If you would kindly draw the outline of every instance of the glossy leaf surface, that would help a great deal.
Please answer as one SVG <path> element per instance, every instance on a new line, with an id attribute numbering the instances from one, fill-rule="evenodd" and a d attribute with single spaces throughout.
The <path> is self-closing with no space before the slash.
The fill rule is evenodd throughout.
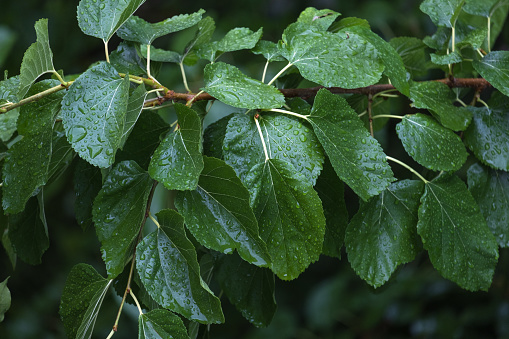
<path id="1" fill-rule="evenodd" d="M 261 27 L 258 31 L 254 32 L 247 28 L 243 27 L 239 27 L 231 30 L 220 40 L 207 43 L 203 45 L 198 49 L 197 54 L 202 58 L 209 60 L 210 62 L 214 62 L 217 57 L 222 53 L 254 48 L 261 37 L 262 33 Z"/>
<path id="2" fill-rule="evenodd" d="M 14 109 L 10 111 L 2 114 L 0 114 L 0 140 L 4 142 L 8 141 L 13 135 L 17 128 L 16 124 L 19 113 L 19 109 Z M 0 104 L 5 104 L 8 102 L 15 102 L 19 101 L 18 96 L 19 85 L 20 81 L 18 76 L 0 81 Z"/>
<path id="3" fill-rule="evenodd" d="M 138 319 L 139 326 L 138 339 L 157 339 L 161 338 L 184 339 L 189 339 L 186 329 L 182 320 L 178 316 L 167 310 L 161 309 L 156 309 L 140 315 Z"/>
<path id="4" fill-rule="evenodd" d="M 509 51 L 494 51 L 489 53 L 480 60 L 476 60 L 472 63 L 474 67 L 481 75 L 484 78 L 497 89 L 507 96 L 509 96 Z"/>
<path id="5" fill-rule="evenodd" d="M 92 224 L 92 210 L 93 202 L 102 187 L 102 178 L 100 169 L 83 160 L 79 160 L 76 166 L 74 174 L 74 189 L 76 197 L 75 204 L 75 208 L 76 220 L 84 230 Z"/>
<path id="6" fill-rule="evenodd" d="M 462 7 L 465 1 L 463 0 L 426 0 L 421 3 L 420 8 L 424 13 L 428 14 L 433 22 L 438 26 L 453 27 L 460 13 Z"/>

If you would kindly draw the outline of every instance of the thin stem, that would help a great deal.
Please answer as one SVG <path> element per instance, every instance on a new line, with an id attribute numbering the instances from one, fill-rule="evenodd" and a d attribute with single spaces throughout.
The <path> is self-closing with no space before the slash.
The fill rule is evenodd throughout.
<path id="1" fill-rule="evenodd" d="M 373 96 L 373 100 L 374 99 L 379 96 L 388 97 L 398 97 L 400 96 L 396 94 L 394 95 L 387 94 L 391 92 L 397 92 L 397 89 L 393 88 L 393 89 L 384 90 L 374 94 Z"/>
<path id="2" fill-rule="evenodd" d="M 455 28 L 456 27 L 452 26 L 452 51 L 454 54 L 455 50 Z"/>
<path id="3" fill-rule="evenodd" d="M 262 144 L 265 156 L 265 161 L 268 161 L 269 159 L 268 153 L 266 145 L 262 131 L 258 120 L 260 118 L 259 114 L 256 114 L 254 118 L 259 134 Z"/>
<path id="4" fill-rule="evenodd" d="M 266 73 L 268 68 L 269 63 L 268 59 L 265 64 L 263 72 L 261 81 L 264 82 L 265 82 Z"/>
<path id="5" fill-rule="evenodd" d="M 192 104 L 197 97 L 203 93 L 205 92 L 202 90 L 195 95 L 193 95 L 193 97 L 187 101 L 186 106 L 191 107 Z"/>
<path id="6" fill-rule="evenodd" d="M 284 67 L 280 72 L 276 74 L 268 84 L 268 85 L 272 85 L 273 82 L 283 74 L 286 70 L 292 66 L 294 65 L 291 63 L 290 63 Z"/>
<path id="7" fill-rule="evenodd" d="M 368 103 L 367 112 L 368 110 L 369 123 L 370 133 L 373 138 L 374 136 L 373 123 L 372 108 L 373 98 L 372 94 L 368 94 Z"/>
<path id="8" fill-rule="evenodd" d="M 0 108 L 0 114 L 5 113 L 11 110 L 21 106 L 32 102 L 37 101 L 47 96 L 62 90 L 68 88 L 73 81 L 72 81 L 65 83 L 68 85 L 61 84 L 26 98 L 22 100 L 17 103 L 14 103 L 3 108 Z"/>
<path id="9" fill-rule="evenodd" d="M 148 78 L 152 78 L 150 70 L 150 47 L 151 47 L 149 43 L 147 46 L 147 70 L 146 68 Z"/>
<path id="10" fill-rule="evenodd" d="M 478 98 L 477 101 L 478 102 L 482 104 L 487 108 L 489 108 L 489 105 L 484 101 L 480 98 Z"/>
<path id="11" fill-rule="evenodd" d="M 161 227 L 157 220 L 156 220 L 152 214 L 152 213 L 149 212 L 149 217 L 156 226 L 160 229 Z"/>
<path id="12" fill-rule="evenodd" d="M 373 119 L 384 118 L 390 118 L 401 119 L 401 120 L 405 118 L 403 116 L 391 115 L 387 115 L 381 114 L 379 115 L 373 116 Z"/>
<path id="13" fill-rule="evenodd" d="M 290 111 L 279 109 L 268 109 L 263 111 L 269 111 L 281 113 L 294 116 L 307 120 L 307 116 L 303 115 Z"/>
<path id="14" fill-rule="evenodd" d="M 109 54 L 108 46 L 108 42 L 106 41 L 104 41 L 105 52 L 106 60 L 109 64 L 110 63 Z"/>
<path id="15" fill-rule="evenodd" d="M 426 184 L 430 181 L 427 180 L 415 170 L 405 163 L 401 161 L 396 159 L 389 156 L 386 156 L 386 159 L 394 162 L 404 167 L 414 174 L 419 178 Z"/>
<path id="16" fill-rule="evenodd" d="M 491 14 L 489 17 L 488 15 L 487 22 L 488 29 L 487 34 L 487 42 L 488 52 L 492 51 L 491 50 L 491 31 Z"/>
<path id="17" fill-rule="evenodd" d="M 478 49 L 476 50 L 477 52 L 480 56 L 482 59 L 484 57 L 483 53 Z"/>
<path id="18" fill-rule="evenodd" d="M 467 107 L 467 104 L 463 102 L 460 98 L 456 98 L 455 101 L 456 101 L 462 105 L 463 107 Z"/>
<path id="19" fill-rule="evenodd" d="M 57 71 L 53 71 L 53 73 L 57 79 L 61 82 L 62 85 L 67 86 L 68 86 L 64 79 L 63 79 Z"/>
<path id="20" fill-rule="evenodd" d="M 132 290 L 129 291 L 131 292 L 129 292 L 131 296 L 135 302 L 139 311 L 140 315 L 144 314 L 143 313 L 141 306 L 138 300 Z"/>
<path id="21" fill-rule="evenodd" d="M 183 61 L 182 61 L 179 63 L 182 76 L 184 85 L 188 93 L 191 93 L 191 91 L 188 85 L 187 80 L 187 79 L 183 63 Z"/>
<path id="22" fill-rule="evenodd" d="M 106 339 L 111 339 L 114 334 L 115 334 L 115 330 L 112 329 L 108 336 L 107 335 Z"/>

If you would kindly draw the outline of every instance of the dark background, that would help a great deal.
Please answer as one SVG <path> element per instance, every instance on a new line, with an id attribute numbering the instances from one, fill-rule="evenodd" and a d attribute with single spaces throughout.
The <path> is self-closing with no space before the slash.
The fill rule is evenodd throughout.
<path id="1" fill-rule="evenodd" d="M 354 274 L 344 254 L 342 260 L 323 257 L 293 282 L 276 281 L 276 297 L 279 307 L 271 326 L 265 329 L 256 329 L 240 316 L 223 296 L 222 300 L 227 324 L 210 328 L 210 338 L 409 338 L 509 338 L 509 255 L 507 250 L 501 250 L 501 256 L 490 292 L 467 292 L 441 277 L 431 266 L 426 254 L 420 254 L 415 261 L 399 269 L 384 287 L 374 290 Z M 13 297 L 12 305 L 0 327 L 0 338 L 65 338 L 58 313 L 59 298 L 67 275 L 73 265 L 83 262 L 93 265 L 100 273 L 104 273 L 98 241 L 92 228 L 83 232 L 74 220 L 72 182 L 69 171 L 46 191 L 46 208 L 51 244 L 40 266 L 29 266 L 19 260 L 14 272 L 4 252 L 0 255 L 0 282 L 10 275 L 9 285 Z M 336 10 L 345 16 L 354 16 L 367 19 L 373 30 L 388 40 L 396 36 L 412 36 L 421 38 L 434 32 L 434 26 L 418 8 L 420 1 L 409 0 L 385 1 L 293 0 L 189 1 L 148 0 L 135 14 L 153 23 L 178 14 L 194 12 L 203 7 L 216 21 L 218 37 L 235 27 L 264 28 L 264 39 L 277 41 L 285 27 L 296 19 L 299 13 L 308 6 Z M 35 0 L 13 1 L 3 0 L 0 12 L 0 70 L 8 70 L 10 76 L 18 74 L 23 53 L 35 39 L 34 22 L 41 18 L 49 18 L 50 43 L 54 54 L 54 66 L 68 74 L 83 72 L 91 63 L 105 58 L 101 40 L 82 34 L 77 24 L 76 9 L 78 1 L 58 0 L 45 1 Z M 97 323 L 93 338 L 106 338 L 113 324 L 120 301 L 111 294 L 105 301 Z M 248 74 L 260 74 L 265 61 L 244 51 L 226 57 L 226 61 L 242 65 Z M 137 310 L 127 306 L 115 338 L 134 338 L 137 334 Z M 180 50 L 193 33 L 192 29 L 156 40 L 155 47 Z M 158 79 L 170 88 L 182 88 L 178 67 L 173 65 L 163 71 Z M 509 33 L 507 24 L 494 49 L 508 49 Z M 189 68 L 190 86 L 199 89 L 200 70 Z M 350 215 L 355 214 L 356 198 L 348 199 Z M 110 51 L 115 49 L 120 39 L 114 37 L 110 43 Z M 408 172 L 395 173 L 400 178 L 409 177 Z"/>

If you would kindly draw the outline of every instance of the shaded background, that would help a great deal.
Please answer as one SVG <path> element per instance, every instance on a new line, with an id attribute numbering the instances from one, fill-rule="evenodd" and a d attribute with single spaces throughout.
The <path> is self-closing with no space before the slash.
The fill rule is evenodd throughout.
<path id="1" fill-rule="evenodd" d="M 431 266 L 426 254 L 420 254 L 415 261 L 400 268 L 385 287 L 374 290 L 354 274 L 344 254 L 342 261 L 325 257 L 311 266 L 294 282 L 282 282 L 276 279 L 276 297 L 278 309 L 272 324 L 266 329 L 255 329 L 222 297 L 226 320 L 225 325 L 211 327 L 210 338 L 310 338 L 509 338 L 509 255 L 507 250 L 502 250 L 493 285 L 489 292 L 470 293 L 443 279 Z M 101 274 L 105 271 L 100 255 L 100 245 L 92 228 L 83 232 L 74 220 L 72 182 L 69 170 L 46 191 L 46 215 L 48 220 L 51 246 L 44 256 L 42 265 L 30 266 L 18 261 L 14 273 L 3 251 L 0 257 L 0 282 L 10 275 L 9 285 L 14 302 L 0 327 L 0 338 L 65 338 L 58 313 L 60 295 L 67 275 L 73 265 L 81 262 L 92 264 Z M 299 13 L 308 6 L 335 10 L 345 15 L 368 19 L 373 30 L 388 40 L 396 36 L 412 36 L 420 38 L 433 33 L 435 28 L 429 19 L 418 8 L 420 1 L 399 0 L 345 1 L 334 0 L 298 1 L 292 0 L 190 1 L 148 0 L 135 14 L 153 23 L 178 14 L 194 12 L 203 7 L 216 21 L 218 37 L 235 27 L 264 28 L 264 39 L 277 41 L 285 27 L 296 19 Z M 77 24 L 76 9 L 78 1 L 60 0 L 43 1 L 39 0 L 10 1 L 3 0 L 0 13 L 0 69 L 12 75 L 18 74 L 23 53 L 35 39 L 34 22 L 41 18 L 49 18 L 50 43 L 54 54 L 54 66 L 68 74 L 83 72 L 92 62 L 104 59 L 102 41 L 82 34 Z M 97 323 L 93 338 L 105 338 L 111 329 L 120 300 L 111 294 L 105 301 Z M 242 51 L 225 57 L 224 61 L 242 65 L 243 70 L 251 76 L 259 78 L 264 62 L 263 58 Z M 137 310 L 127 306 L 122 316 L 119 331 L 113 338 L 134 338 L 137 332 Z M 181 50 L 194 33 L 192 29 L 156 40 L 155 47 Z M 182 89 L 178 66 L 170 65 L 164 68 L 158 79 L 170 88 Z M 384 147 L 393 147 L 398 157 L 411 163 L 402 150 L 393 145 L 392 135 L 379 135 Z M 188 69 L 191 89 L 200 88 L 201 67 Z M 494 49 L 508 49 L 509 33 L 507 23 Z M 356 199 L 347 189 L 349 214 L 354 215 L 357 206 Z M 408 172 L 394 167 L 396 177 L 409 178 Z M 110 51 L 115 49 L 120 39 L 114 37 L 110 43 Z M 397 104 L 393 109 L 401 110 Z"/>

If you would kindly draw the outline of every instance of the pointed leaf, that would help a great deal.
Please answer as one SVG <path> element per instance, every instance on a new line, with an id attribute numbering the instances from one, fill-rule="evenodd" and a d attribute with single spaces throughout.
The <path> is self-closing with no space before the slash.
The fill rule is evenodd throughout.
<path id="1" fill-rule="evenodd" d="M 509 51 L 494 51 L 489 53 L 480 60 L 474 60 L 473 65 L 476 71 L 477 71 L 489 82 L 497 89 L 507 96 L 509 96 Z"/>
<path id="2" fill-rule="evenodd" d="M 413 261 L 420 248 L 420 242 L 416 230 L 419 200 L 423 190 L 423 185 L 421 181 L 404 180 L 392 184 L 378 196 L 372 198 L 367 202 L 362 202 L 357 214 L 353 217 L 346 230 L 345 239 L 345 244 L 348 255 L 348 259 L 352 267 L 361 278 L 371 285 L 376 288 L 387 282 L 390 277 L 399 265 Z"/>
<path id="3" fill-rule="evenodd" d="M 331 93 L 325 89 L 321 89 L 316 96 L 311 114 L 307 117 L 330 160 L 338 176 L 354 190 L 362 199 L 366 200 L 370 197 L 378 194 L 382 191 L 394 180 L 392 171 L 387 163 L 385 154 L 376 139 L 370 136 L 355 112 L 348 105 L 345 99 Z"/>
<path id="4" fill-rule="evenodd" d="M 139 330 L 138 339 L 157 339 L 161 338 L 184 339 L 189 339 L 186 329 L 182 320 L 176 315 L 164 309 L 153 309 L 155 310 L 139 315 Z"/>
<path id="5" fill-rule="evenodd" d="M 340 14 L 340 13 L 327 9 L 318 10 L 312 7 L 307 7 L 304 11 L 300 13 L 297 22 L 302 23 L 307 25 L 313 29 L 317 30 L 326 31 L 330 26 L 336 19 Z"/>
<path id="6" fill-rule="evenodd" d="M 148 169 L 151 177 L 160 182 L 169 190 L 194 190 L 197 186 L 200 174 L 203 168 L 203 158 L 201 153 L 202 135 L 202 126 L 200 118 L 195 111 L 185 105 L 176 103 L 174 106 L 176 110 L 180 129 L 175 132 L 167 135 L 154 153 Z"/>
<path id="7" fill-rule="evenodd" d="M 480 290 L 487 291 L 490 286 L 498 258 L 498 246 L 494 237 L 491 233 L 475 201 L 464 183 L 456 176 L 441 175 L 426 185 L 424 194 L 421 198 L 421 205 L 419 209 L 419 218 L 417 230 L 428 253 L 433 266 L 440 272 L 442 276 L 453 281 L 463 288 L 471 291 Z"/>
<path id="8" fill-rule="evenodd" d="M 325 219 L 319 197 L 304 177 L 289 163 L 275 159 L 270 159 L 262 163 L 254 166 L 247 175 L 245 181 L 251 195 L 251 204 L 258 220 L 261 238 L 267 243 L 272 262 L 271 270 L 282 280 L 293 280 L 308 267 L 311 263 L 316 261 L 321 253 L 325 227 Z"/>
<path id="9" fill-rule="evenodd" d="M 462 58 L 460 54 L 457 51 L 443 55 L 436 54 L 434 53 L 430 54 L 431 60 L 431 62 L 437 65 L 447 65 L 462 62 Z"/>
<path id="10" fill-rule="evenodd" d="M 142 84 L 135 89 L 130 96 L 128 101 L 126 114 L 125 117 L 124 127 L 120 142 L 121 148 L 122 148 L 135 125 L 142 111 L 143 106 L 147 93 L 144 85 Z"/>
<path id="11" fill-rule="evenodd" d="M 72 268 L 66 281 L 62 295 L 60 306 L 60 312 L 66 334 L 70 338 L 79 338 L 87 339 L 91 337 L 97 317 L 106 293 L 112 281 L 104 279 L 92 266 L 84 264 L 78 264 Z"/>
<path id="12" fill-rule="evenodd" d="M 284 96 L 274 87 L 248 77 L 235 67 L 218 61 L 217 63 L 209 64 L 205 67 L 204 76 L 205 86 L 203 90 L 222 102 L 235 107 L 253 109 L 264 109 L 277 108 L 283 106 L 285 102 Z"/>
<path id="13" fill-rule="evenodd" d="M 30 87 L 36 79 L 43 74 L 50 72 L 54 72 L 53 59 L 53 55 L 49 44 L 48 23 L 48 19 L 41 19 L 36 22 L 35 27 L 37 37 L 37 41 L 30 46 L 24 54 L 21 66 L 19 80 L 19 87 L 18 98 L 24 98 Z"/>
<path id="14" fill-rule="evenodd" d="M 93 202 L 102 187 L 102 181 L 101 170 L 85 161 L 80 159 L 76 165 L 74 172 L 74 191 L 76 195 L 75 204 L 75 212 L 76 220 L 83 230 L 92 225 L 92 210 Z"/>
<path id="15" fill-rule="evenodd" d="M 175 201 L 175 205 L 180 213 L 185 217 L 186 225 L 198 242 L 207 247 L 223 253 L 231 253 L 236 249 L 242 258 L 252 264 L 265 267 L 269 265 L 270 261 L 266 246 L 259 236 L 257 221 L 254 214 L 249 205 L 249 193 L 235 173 L 232 168 L 219 159 L 204 157 L 205 166 L 201 174 L 197 189 L 193 191 L 178 192 Z"/>
<path id="16" fill-rule="evenodd" d="M 135 163 L 131 161 L 126 161 L 120 163 L 113 168 L 107 176 L 101 189 L 94 201 L 92 213 L 97 235 L 102 245 L 101 250 L 103 259 L 105 263 L 109 278 L 113 279 L 121 273 L 126 263 L 131 259 L 141 224 L 144 219 L 148 198 L 153 182 L 149 175 Z"/>
<path id="17" fill-rule="evenodd" d="M 107 43 L 113 35 L 146 0 L 112 0 L 106 1 L 80 0 L 77 10 L 77 17 L 79 26 L 83 33 L 101 39 Z"/>
<path id="18" fill-rule="evenodd" d="M 110 62 L 118 72 L 139 76 L 145 74 L 146 70 L 146 65 L 144 60 L 139 56 L 134 42 L 121 42 L 115 51 L 112 52 L 110 56 Z"/>
<path id="19" fill-rule="evenodd" d="M 478 164 L 473 164 L 468 171 L 468 182 L 469 190 L 479 206 L 482 213 L 488 225 L 495 237 L 498 243 L 502 247 L 509 247 L 509 173 L 504 171 L 500 171 L 488 168 Z"/>
<path id="20" fill-rule="evenodd" d="M 321 170 L 324 156 L 317 138 L 308 124 L 300 122 L 297 118 L 285 115 L 264 113 L 259 122 L 267 148 L 269 158 L 282 160 L 290 162 L 298 171 L 304 175 L 308 182 L 314 185 Z M 237 114 L 230 119 L 223 142 L 223 151 L 226 163 L 233 167 L 242 181 L 253 166 L 264 161 L 265 157 L 261 139 L 253 117 L 243 114 Z"/>
<path id="21" fill-rule="evenodd" d="M 429 15 L 432 21 L 438 26 L 453 27 L 455 22 L 459 15 L 465 0 L 426 0 L 421 3 L 420 7 L 421 11 Z"/>
<path id="22" fill-rule="evenodd" d="M 18 213 L 23 211 L 25 204 L 38 188 L 45 185 L 49 177 L 49 173 L 52 156 L 53 129 L 55 124 L 55 118 L 60 108 L 60 103 L 65 93 L 57 92 L 38 101 L 22 106 L 18 120 L 18 133 L 24 137 L 12 146 L 8 153 L 3 169 L 3 207 L 7 213 Z M 47 80 L 34 84 L 28 94 L 36 94 L 52 87 L 60 82 L 52 80 Z"/>
<path id="23" fill-rule="evenodd" d="M 279 61 L 284 61 L 285 59 L 280 55 L 280 51 L 277 44 L 273 42 L 264 40 L 260 40 L 252 50 L 253 53 L 258 55 L 259 54 L 263 55 L 267 60 L 268 62 Z"/>
<path id="24" fill-rule="evenodd" d="M 270 270 L 254 266 L 249 264 L 236 255 L 223 256 L 217 268 L 215 277 L 231 303 L 241 312 L 244 317 L 254 325 L 258 327 L 265 327 L 269 325 L 276 311 L 277 307 L 275 297 L 275 286 L 274 275 Z"/>
<path id="25" fill-rule="evenodd" d="M 215 30 L 215 24 L 214 20 L 210 17 L 204 17 L 198 24 L 198 29 L 194 37 L 186 46 L 182 57 L 185 58 L 189 53 L 198 48 L 204 44 L 210 41 Z"/>
<path id="26" fill-rule="evenodd" d="M 161 227 L 148 235 L 138 244 L 136 255 L 136 266 L 145 287 L 152 298 L 163 307 L 178 313 L 189 319 L 203 323 L 220 323 L 224 321 L 219 299 L 214 296 L 200 276 L 200 270 L 197 260 L 195 248 L 186 236 L 183 217 L 173 210 L 164 210 L 156 214 Z"/>
<path id="27" fill-rule="evenodd" d="M 19 109 L 14 109 L 6 113 L 0 114 L 0 140 L 5 142 L 9 140 L 17 129 L 16 122 L 19 115 Z M 19 76 L 15 76 L 2 81 L 0 81 L 0 104 L 9 103 L 7 102 L 14 103 L 19 101 L 18 95 L 19 85 Z"/>
<path id="28" fill-rule="evenodd" d="M 9 309 L 11 305 L 11 294 L 7 286 L 7 284 L 9 277 L 7 277 L 4 281 L 0 283 L 0 321 L 1 323 L 4 319 L 5 314 Z"/>
<path id="29" fill-rule="evenodd" d="M 429 169 L 436 171 L 455 171 L 461 168 L 467 158 L 467 153 L 464 145 L 458 135 L 441 125 L 432 118 L 422 114 L 419 113 L 411 115 L 406 115 L 401 122 L 397 124 L 396 129 L 406 151 L 415 161 Z"/>
<path id="30" fill-rule="evenodd" d="M 247 28 L 239 27 L 231 30 L 220 40 L 211 42 L 203 45 L 198 50 L 199 57 L 214 62 L 218 55 L 222 53 L 254 48 L 262 35 L 262 31 L 261 27 L 258 31 L 254 32 Z"/>

